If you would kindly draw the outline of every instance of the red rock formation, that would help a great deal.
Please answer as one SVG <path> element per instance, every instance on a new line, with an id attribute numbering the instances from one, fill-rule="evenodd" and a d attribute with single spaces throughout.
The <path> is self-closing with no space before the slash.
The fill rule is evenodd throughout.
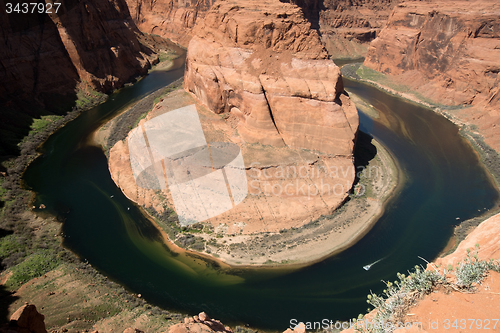
<path id="1" fill-rule="evenodd" d="M 349 57 L 360 57 L 365 55 L 369 42 L 375 38 L 384 26 L 392 9 L 399 1 L 399 0 L 326 0 L 316 6 L 321 9 L 317 15 L 318 25 L 322 40 L 331 55 L 336 58 Z M 315 17 L 309 14 L 309 16 L 313 22 Z M 310 11 L 311 5 L 308 6 Z"/>
<path id="2" fill-rule="evenodd" d="M 73 93 L 78 81 L 83 80 L 98 90 L 105 91 L 119 87 L 133 76 L 146 73 L 149 63 L 146 53 L 153 53 L 141 45 L 136 36 L 139 32 L 131 19 L 126 3 L 122 0 L 98 1 L 91 0 L 71 5 L 63 3 L 56 14 L 7 14 L 4 10 L 0 14 L 0 42 L 3 46 L 0 50 L 0 58 L 2 65 L 0 69 L 0 96 L 14 98 L 37 98 L 42 104 L 49 103 L 54 94 L 64 95 Z"/>
<path id="3" fill-rule="evenodd" d="M 137 25 L 143 32 L 160 35 L 165 38 L 168 38 L 182 45 L 187 45 L 191 37 L 191 31 L 199 17 L 203 17 L 204 14 L 210 7 L 215 0 L 164 0 L 154 1 L 132 0 L 126 0 L 132 16 Z"/>
<path id="4" fill-rule="evenodd" d="M 500 106 L 498 71 L 500 73 L 500 5 L 496 0 L 475 1 L 407 2 L 399 4 L 391 15 L 386 27 L 371 44 L 364 65 L 390 75 L 397 81 L 408 86 L 415 91 L 439 104 L 454 105 L 470 105 L 474 107 L 457 113 L 459 119 L 476 125 L 489 144 L 498 151 L 500 147 L 500 137 L 495 126 L 500 123 L 500 114 L 498 110 Z"/>
<path id="5" fill-rule="evenodd" d="M 196 27 L 195 34 L 189 45 L 186 65 L 185 88 L 192 93 L 214 113 L 229 112 L 232 117 L 238 119 L 238 133 L 248 142 L 256 142 L 277 146 L 285 144 L 295 148 L 305 148 L 338 155 L 351 156 L 358 125 L 357 112 L 353 104 L 343 93 L 343 86 L 339 68 L 326 58 L 327 54 L 316 32 L 304 18 L 301 10 L 296 6 L 270 0 L 262 2 L 217 2 Z"/>
<path id="6" fill-rule="evenodd" d="M 17 142 L 28 133 L 32 119 L 51 112 L 63 114 L 73 107 L 76 99 L 76 89 L 82 81 L 82 87 L 89 87 L 102 91 L 107 91 L 118 88 L 133 77 L 146 73 L 150 65 L 150 56 L 154 57 L 153 51 L 139 43 L 138 36 L 142 35 L 133 22 L 124 0 L 109 0 L 105 1 L 90 0 L 81 2 L 63 3 L 56 14 L 54 9 L 52 14 L 24 13 L 14 13 L 7 14 L 5 10 L 0 11 L 0 100 L 0 131 L 2 135 L 0 142 L 0 154 L 17 154 Z"/>
<path id="7" fill-rule="evenodd" d="M 202 333 L 214 333 L 218 332 L 225 333 L 234 333 L 229 327 L 223 325 L 219 320 L 211 319 L 205 312 L 201 312 L 198 316 L 188 317 L 184 318 L 184 323 L 181 323 L 171 326 L 168 332 L 171 333 L 187 333 L 191 332 Z"/>
<path id="8" fill-rule="evenodd" d="M 360 56 L 366 52 L 366 47 L 362 46 L 373 39 L 385 23 L 392 8 L 399 0 L 340 1 L 296 0 L 284 1 L 280 2 L 294 4 L 302 8 L 307 19 L 313 24 L 313 28 L 319 29 L 323 41 L 332 55 L 338 58 L 355 55 Z M 127 0 L 133 19 L 142 32 L 157 34 L 175 41 L 182 45 L 187 46 L 192 35 L 192 30 L 197 20 L 203 18 L 205 14 L 213 3 L 213 0 L 182 0 L 161 0 L 146 2 L 142 0 Z"/>
<path id="9" fill-rule="evenodd" d="M 23 333 L 47 333 L 45 326 L 44 320 L 44 316 L 38 312 L 35 305 L 29 304 L 27 303 L 21 307 L 11 316 L 10 321 L 11 323 L 10 328 L 12 328 L 14 332 Z"/>
<path id="10" fill-rule="evenodd" d="M 120 87 L 133 76 L 146 73 L 150 65 L 148 56 L 154 52 L 142 46 L 138 39 L 139 31 L 131 19 L 126 2 L 122 0 L 112 0 L 108 1 L 90 1 L 73 6 L 62 7 L 58 14 L 49 15 L 57 28 L 63 44 L 73 64 L 77 70 L 81 80 L 86 81 L 98 90 L 107 91 Z"/>

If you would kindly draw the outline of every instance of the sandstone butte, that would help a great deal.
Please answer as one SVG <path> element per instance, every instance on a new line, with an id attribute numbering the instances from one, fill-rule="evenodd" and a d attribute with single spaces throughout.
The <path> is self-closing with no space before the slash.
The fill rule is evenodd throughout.
<path id="1" fill-rule="evenodd" d="M 500 84 L 500 3 L 494 0 L 474 1 L 448 1 L 419 2 L 411 1 L 398 4 L 390 16 L 386 26 L 371 44 L 363 65 L 389 75 L 391 79 L 408 87 L 422 96 L 440 105 L 462 106 L 466 108 L 456 110 L 452 109 L 446 111 L 457 122 L 475 125 L 475 129 L 483 136 L 486 143 L 498 152 L 500 147 Z"/>
<path id="2" fill-rule="evenodd" d="M 344 91 L 339 68 L 331 61 L 316 32 L 310 26 L 299 7 L 274 0 L 261 1 L 232 1 L 216 2 L 202 20 L 197 21 L 187 52 L 185 79 L 185 88 L 194 98 L 190 103 L 196 102 L 207 140 L 232 142 L 240 146 L 245 162 L 249 192 L 245 200 L 234 208 L 207 221 L 219 232 L 226 234 L 251 234 L 261 232 L 273 232 L 300 226 L 331 212 L 344 202 L 354 182 L 353 150 L 358 128 L 357 110 Z M 160 212 L 165 211 L 165 201 L 172 208 L 171 197 L 167 187 L 161 196 L 153 190 L 136 187 L 130 165 L 127 142 L 118 142 L 110 151 L 109 167 L 114 181 L 130 199 L 146 207 L 151 207 Z M 174 102 L 164 99 L 143 121 L 173 109 Z M 284 189 L 287 184 L 292 184 L 286 190 L 271 193 L 272 188 Z M 315 194 L 309 195 L 308 188 L 314 189 Z M 340 170 L 333 177 L 330 170 Z"/>

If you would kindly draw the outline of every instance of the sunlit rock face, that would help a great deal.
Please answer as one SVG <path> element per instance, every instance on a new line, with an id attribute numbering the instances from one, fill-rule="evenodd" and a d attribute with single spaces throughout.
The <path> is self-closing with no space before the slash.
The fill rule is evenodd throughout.
<path id="1" fill-rule="evenodd" d="M 316 31 L 312 29 L 299 7 L 277 1 L 251 2 L 226 1 L 214 4 L 203 20 L 199 21 L 194 30 L 194 36 L 189 43 L 185 77 L 185 88 L 215 113 L 230 113 L 242 138 L 247 142 L 316 150 L 329 154 L 351 156 L 358 127 L 358 117 L 356 109 L 344 93 L 341 75 L 338 67 L 330 61 Z"/>
<path id="2" fill-rule="evenodd" d="M 331 61 L 317 33 L 305 18 L 300 7 L 275 0 L 260 1 L 216 1 L 202 19 L 198 18 L 188 47 L 183 91 L 174 92 L 156 105 L 140 126 L 178 108 L 194 104 L 208 145 L 212 149 L 218 141 L 239 146 L 244 163 L 245 198 L 236 200 L 232 189 L 234 207 L 201 222 L 210 224 L 221 235 L 255 235 L 262 232 L 274 232 L 302 226 L 331 213 L 345 202 L 352 188 L 355 177 L 353 159 L 353 150 L 358 128 L 358 116 L 356 108 L 344 91 L 339 68 Z M 130 135 L 125 142 L 118 142 L 110 151 L 110 172 L 115 182 L 128 197 L 142 205 L 161 213 L 168 207 L 181 212 L 175 205 L 175 195 L 169 185 L 155 190 L 138 186 L 131 166 Z"/>
<path id="3" fill-rule="evenodd" d="M 500 131 L 496 128 L 500 121 L 500 93 L 499 89 L 500 78 L 498 74 L 500 70 L 500 5 L 497 0 L 471 1 L 436 1 L 428 2 L 412 1 L 404 2 L 396 6 L 381 34 L 371 44 L 364 63 L 365 66 L 392 76 L 397 81 L 438 104 L 451 105 L 472 106 L 453 112 L 460 122 L 474 124 L 490 146 L 500 152 Z"/>

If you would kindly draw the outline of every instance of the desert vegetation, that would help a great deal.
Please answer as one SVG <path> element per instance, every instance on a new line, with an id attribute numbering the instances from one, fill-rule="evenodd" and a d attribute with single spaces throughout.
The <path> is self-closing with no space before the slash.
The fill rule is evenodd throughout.
<path id="1" fill-rule="evenodd" d="M 391 282 L 384 282 L 386 287 L 381 295 L 371 292 L 367 297 L 367 303 L 371 305 L 376 312 L 373 322 L 389 323 L 393 323 L 395 328 L 397 322 L 403 322 L 408 309 L 424 296 L 438 289 L 442 289 L 450 291 L 466 292 L 470 293 L 475 291 L 477 285 L 487 276 L 489 271 L 500 272 L 500 262 L 497 260 L 480 260 L 476 254 L 480 244 L 476 244 L 476 251 L 469 249 L 467 250 L 468 254 L 458 266 L 439 267 L 431 263 L 426 267 L 416 265 L 412 270 L 408 270 L 407 274 L 397 273 L 398 280 Z M 385 327 L 364 329 L 359 329 L 360 332 L 366 332 L 381 333 L 392 332 L 392 329 L 387 329 L 389 325 Z M 357 318 L 362 319 L 364 315 L 361 315 Z"/>

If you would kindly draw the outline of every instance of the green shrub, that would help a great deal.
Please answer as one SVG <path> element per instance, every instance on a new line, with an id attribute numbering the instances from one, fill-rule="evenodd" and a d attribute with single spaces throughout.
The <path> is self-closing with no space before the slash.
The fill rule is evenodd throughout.
<path id="1" fill-rule="evenodd" d="M 470 249 L 468 249 L 468 253 L 466 258 L 464 260 L 456 269 L 455 275 L 457 280 L 456 285 L 460 288 L 471 289 L 475 283 L 479 283 L 486 277 L 489 270 L 500 271 L 500 263 L 492 261 L 482 261 L 478 260 L 477 253 L 471 257 Z"/>
<path id="2" fill-rule="evenodd" d="M 52 251 L 46 250 L 40 250 L 27 257 L 25 260 L 11 269 L 13 275 L 8 279 L 7 285 L 13 287 L 17 287 L 25 283 L 34 278 L 39 277 L 48 272 L 56 268 L 60 263 L 60 259 L 55 256 Z"/>
<path id="3" fill-rule="evenodd" d="M 14 253 L 22 251 L 25 247 L 19 241 L 17 236 L 13 234 L 4 237 L 0 239 L 0 258 L 2 259 L 6 258 Z"/>
<path id="4" fill-rule="evenodd" d="M 473 256 L 468 248 L 468 253 L 465 259 L 455 269 L 449 266 L 441 272 L 432 264 L 430 264 L 434 270 L 427 270 L 422 266 L 416 266 L 412 271 L 408 271 L 409 275 L 397 273 L 398 280 L 394 282 L 385 282 L 386 288 L 380 296 L 371 292 L 367 297 L 367 303 L 371 305 L 376 311 L 376 315 L 373 321 L 380 323 L 391 323 L 395 324 L 399 321 L 402 321 L 408 309 L 415 301 L 423 295 L 431 292 L 439 285 L 469 292 L 474 290 L 474 285 L 481 282 L 487 275 L 490 270 L 500 272 L 500 263 L 494 260 L 486 261 L 480 261 L 475 253 Z M 358 331 L 365 332 L 384 333 L 393 331 L 396 325 L 383 326 L 386 327 L 358 328 Z M 447 274 L 454 274 L 456 278 L 456 282 L 451 282 L 446 279 Z M 475 248 L 479 248 L 478 243 Z"/>

